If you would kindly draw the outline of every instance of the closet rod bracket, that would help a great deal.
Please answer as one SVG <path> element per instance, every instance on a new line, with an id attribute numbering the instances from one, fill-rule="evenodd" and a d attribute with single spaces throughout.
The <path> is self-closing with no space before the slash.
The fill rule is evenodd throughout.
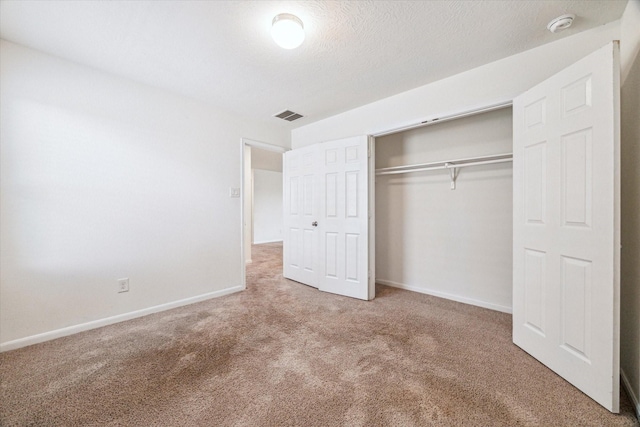
<path id="1" fill-rule="evenodd" d="M 458 169 L 455 164 L 449 163 L 450 162 L 445 162 L 445 168 L 449 169 L 451 181 L 450 186 L 451 191 L 456 189 L 456 181 L 458 174 Z"/>

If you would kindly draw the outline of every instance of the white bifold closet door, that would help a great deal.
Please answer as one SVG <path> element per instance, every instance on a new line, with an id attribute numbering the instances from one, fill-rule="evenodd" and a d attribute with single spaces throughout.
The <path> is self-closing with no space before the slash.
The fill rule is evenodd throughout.
<path id="1" fill-rule="evenodd" d="M 513 341 L 522 348 L 610 411 L 619 412 L 619 80 L 618 44 L 612 42 L 514 99 L 513 109 L 514 153 Z"/>
<path id="2" fill-rule="evenodd" d="M 283 271 L 285 277 L 320 289 L 324 291 L 366 300 L 373 297 L 369 284 L 369 144 L 367 135 L 316 144 L 287 152 L 284 156 L 284 202 Z"/>

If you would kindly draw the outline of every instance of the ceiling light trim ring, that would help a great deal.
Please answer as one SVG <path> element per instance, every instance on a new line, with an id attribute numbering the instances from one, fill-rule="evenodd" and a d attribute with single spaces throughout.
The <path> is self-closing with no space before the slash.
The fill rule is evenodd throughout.
<path id="1" fill-rule="evenodd" d="M 296 16 L 292 14 L 286 13 L 282 13 L 275 16 L 272 21 L 272 26 L 276 24 L 276 22 L 283 20 L 288 20 L 296 22 L 302 29 L 304 29 L 304 25 L 302 21 Z"/>
<path id="2" fill-rule="evenodd" d="M 271 35 L 275 42 L 281 47 L 285 49 L 293 49 L 301 45 L 305 38 L 304 25 L 301 19 L 292 14 L 286 13 L 282 13 L 275 16 L 272 21 Z"/>

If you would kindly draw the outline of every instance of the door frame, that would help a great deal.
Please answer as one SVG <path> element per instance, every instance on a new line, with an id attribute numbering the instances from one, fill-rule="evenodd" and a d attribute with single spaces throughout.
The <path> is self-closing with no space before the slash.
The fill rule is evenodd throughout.
<path id="1" fill-rule="evenodd" d="M 244 224 L 245 216 L 245 200 L 247 195 L 245 193 L 245 174 L 246 170 L 245 159 L 245 147 L 262 149 L 263 150 L 279 153 L 284 153 L 291 149 L 273 144 L 242 137 L 240 140 L 240 234 L 241 238 L 240 243 L 241 279 L 241 288 L 246 290 L 246 265 L 245 242 L 245 228 Z"/>
<path id="2" fill-rule="evenodd" d="M 368 241 L 369 245 L 368 264 L 368 292 L 369 300 L 375 299 L 376 293 L 376 244 L 375 199 L 376 189 L 375 184 L 376 180 L 375 169 L 375 137 L 371 135 L 367 135 L 368 163 Z"/>

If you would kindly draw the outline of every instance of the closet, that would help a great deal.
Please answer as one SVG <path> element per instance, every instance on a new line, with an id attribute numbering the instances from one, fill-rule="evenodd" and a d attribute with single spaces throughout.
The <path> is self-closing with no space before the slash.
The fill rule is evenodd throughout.
<path id="1" fill-rule="evenodd" d="M 513 312 L 513 342 L 612 412 L 619 411 L 620 262 L 620 220 L 619 45 L 613 41 L 513 98 L 512 102 L 434 119 L 413 126 L 337 140 L 308 144 L 285 154 L 285 202 L 284 277 L 306 282 L 287 273 L 294 270 L 320 280 L 320 284 L 339 277 L 341 285 L 320 290 L 366 299 L 374 299 L 373 281 L 506 312 Z"/>
<path id="2" fill-rule="evenodd" d="M 503 108 L 377 137 L 375 141 L 375 200 L 376 282 L 510 313 L 512 304 L 513 186 L 511 154 L 513 145 L 512 110 L 508 105 Z"/>

